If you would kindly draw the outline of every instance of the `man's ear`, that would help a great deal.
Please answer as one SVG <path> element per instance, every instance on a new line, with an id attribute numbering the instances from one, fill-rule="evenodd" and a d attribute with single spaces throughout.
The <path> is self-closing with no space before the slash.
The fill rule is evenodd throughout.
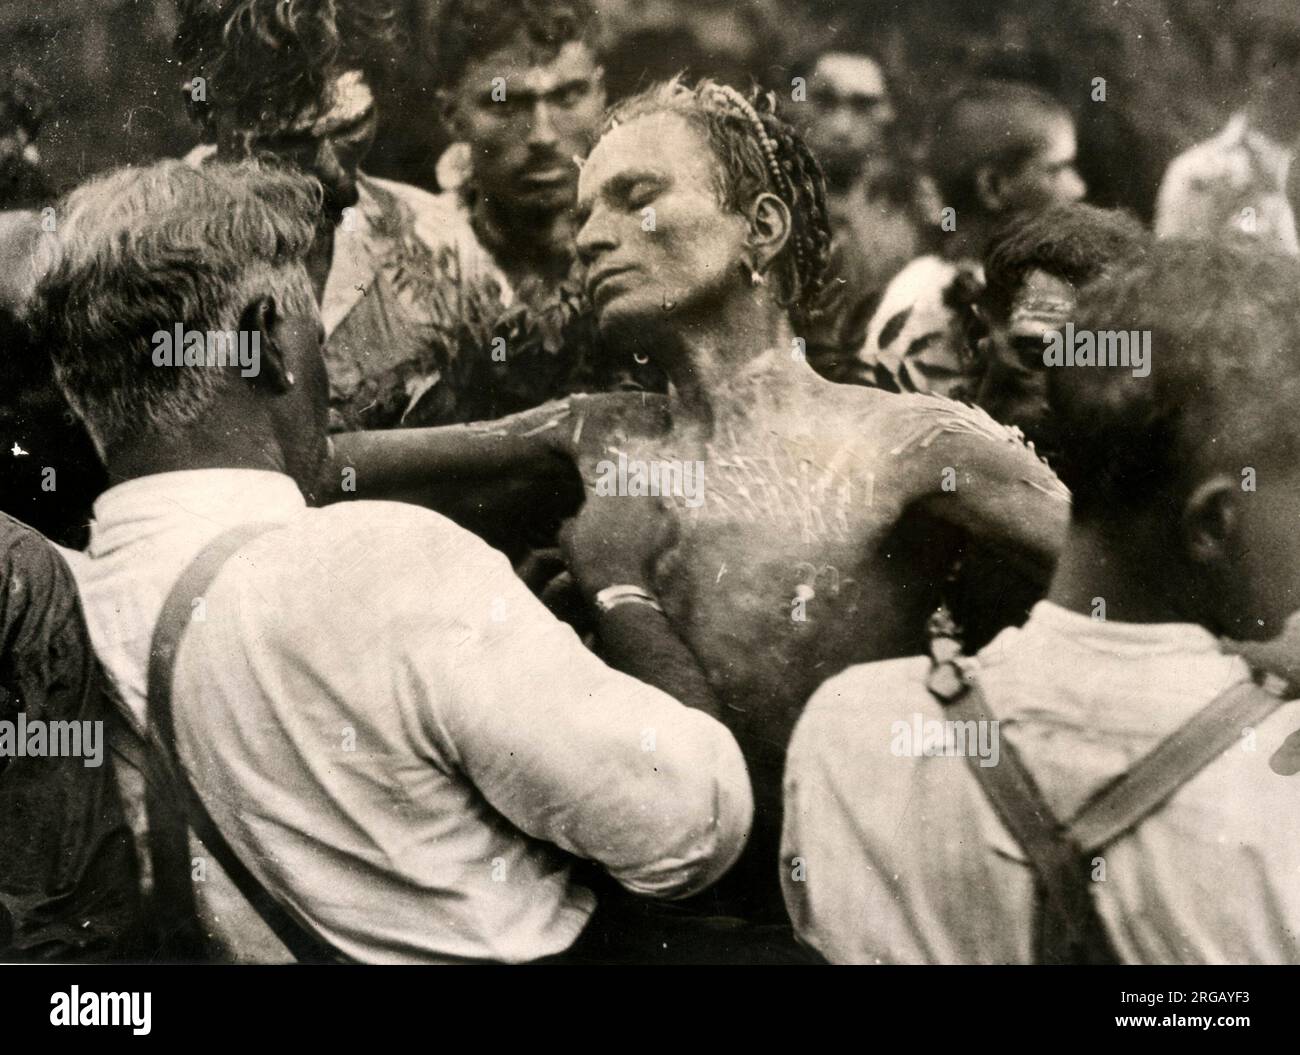
<path id="1" fill-rule="evenodd" d="M 439 115 L 444 125 L 453 135 L 457 139 L 463 138 L 464 130 L 458 92 L 452 89 L 444 88 L 438 88 L 434 93 Z"/>
<path id="2" fill-rule="evenodd" d="M 984 210 L 990 213 L 1000 212 L 1004 206 L 1005 188 L 1005 179 L 993 165 L 981 165 L 974 174 L 974 187 L 977 199 Z"/>
<path id="3" fill-rule="evenodd" d="M 1219 474 L 1202 481 L 1185 500 L 1182 515 L 1183 539 L 1187 554 L 1196 563 L 1207 567 L 1224 566 L 1239 550 L 1240 514 L 1237 504 L 1240 493 L 1239 482 L 1224 474 Z"/>
<path id="4" fill-rule="evenodd" d="M 759 195 L 749 209 L 750 232 L 749 243 L 755 253 L 755 268 L 761 272 L 766 271 L 771 262 L 784 248 L 792 234 L 792 217 L 789 207 L 775 194 L 766 192 Z"/>
<path id="5" fill-rule="evenodd" d="M 292 368 L 287 359 L 287 344 L 282 340 L 281 327 L 284 320 L 275 297 L 265 293 L 255 298 L 247 304 L 240 316 L 240 330 L 250 335 L 257 333 L 259 337 L 260 358 L 257 373 L 250 377 L 253 383 L 268 386 L 275 395 L 285 394 L 293 387 Z"/>

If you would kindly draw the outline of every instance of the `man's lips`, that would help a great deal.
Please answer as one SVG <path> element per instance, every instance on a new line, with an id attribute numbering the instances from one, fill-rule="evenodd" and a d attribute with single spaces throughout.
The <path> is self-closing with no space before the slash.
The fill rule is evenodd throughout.
<path id="1" fill-rule="evenodd" d="M 561 184 L 569 180 L 572 175 L 572 167 L 566 167 L 562 165 L 556 165 L 548 167 L 533 169 L 524 172 L 521 176 L 521 181 L 531 186 L 548 187 Z"/>
<path id="2" fill-rule="evenodd" d="M 633 269 L 629 266 L 616 266 L 602 269 L 589 276 L 588 285 L 588 292 L 592 302 L 596 303 L 603 288 L 607 288 L 607 281 L 628 273 Z"/>

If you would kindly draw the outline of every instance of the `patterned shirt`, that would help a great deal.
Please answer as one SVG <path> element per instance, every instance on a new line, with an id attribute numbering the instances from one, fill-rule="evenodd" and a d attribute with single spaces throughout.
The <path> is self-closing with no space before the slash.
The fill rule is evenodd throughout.
<path id="1" fill-rule="evenodd" d="M 890 281 L 872 318 L 859 358 L 874 372 L 876 384 L 890 391 L 928 393 L 959 398 L 972 366 L 967 346 L 972 304 L 984 281 L 981 266 L 975 262 L 950 262 L 936 255 L 925 255 L 912 261 Z"/>

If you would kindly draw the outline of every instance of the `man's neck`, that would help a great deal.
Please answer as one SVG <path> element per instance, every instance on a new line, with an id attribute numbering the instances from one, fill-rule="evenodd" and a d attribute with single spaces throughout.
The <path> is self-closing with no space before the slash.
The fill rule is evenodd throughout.
<path id="1" fill-rule="evenodd" d="M 107 471 L 111 485 L 142 477 L 171 472 L 210 469 L 253 469 L 284 473 L 288 472 L 285 461 L 278 444 L 263 437 L 253 435 L 235 425 L 228 431 L 200 435 L 181 432 L 163 441 L 155 437 L 123 445 L 107 461 Z"/>
<path id="2" fill-rule="evenodd" d="M 752 294 L 742 293 L 722 308 L 698 309 L 689 316 L 673 318 L 666 335 L 658 334 L 649 338 L 669 376 L 674 419 L 713 422 L 715 410 L 733 394 L 736 376 L 769 352 L 773 364 L 779 363 L 790 372 L 793 381 L 803 372 L 812 373 L 803 358 L 794 354 L 794 334 L 786 310 L 765 290 L 757 290 Z"/>
<path id="3" fill-rule="evenodd" d="M 1061 552 L 1046 599 L 1069 611 L 1094 616 L 1100 611 L 1107 620 L 1136 623 L 1195 622 L 1194 618 L 1179 605 L 1171 589 L 1169 569 L 1163 562 L 1153 559 L 1137 559 L 1137 554 L 1127 552 L 1104 532 L 1088 524 L 1072 523 Z"/>

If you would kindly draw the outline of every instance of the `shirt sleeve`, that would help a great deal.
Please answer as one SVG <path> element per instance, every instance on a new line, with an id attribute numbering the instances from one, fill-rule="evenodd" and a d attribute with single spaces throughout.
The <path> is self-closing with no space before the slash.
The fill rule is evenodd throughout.
<path id="1" fill-rule="evenodd" d="M 465 774 L 489 803 L 524 833 L 604 866 L 621 885 L 635 893 L 668 898 L 688 896 L 717 880 L 740 856 L 752 819 L 752 794 L 744 762 L 734 738 L 722 724 L 640 681 L 612 670 L 586 649 L 571 628 L 555 619 L 516 577 L 501 554 L 448 524 L 437 566 L 455 570 L 439 589 L 456 589 L 465 599 L 448 639 L 456 647 L 411 655 L 421 720 L 443 756 Z"/>

